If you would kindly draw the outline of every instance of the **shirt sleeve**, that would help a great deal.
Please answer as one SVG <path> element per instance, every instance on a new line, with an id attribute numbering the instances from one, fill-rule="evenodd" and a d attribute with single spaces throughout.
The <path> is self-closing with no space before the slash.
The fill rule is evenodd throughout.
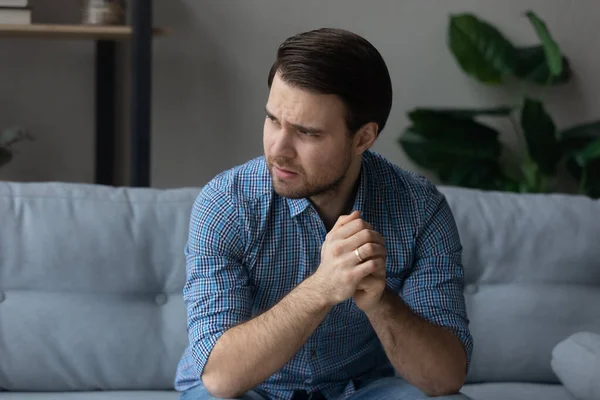
<path id="1" fill-rule="evenodd" d="M 467 360 L 467 370 L 470 364 L 473 346 L 473 340 L 468 328 L 469 322 L 467 315 L 464 294 L 464 270 L 462 264 L 462 247 L 454 218 L 445 198 L 434 186 L 425 208 L 425 215 L 416 239 L 415 247 L 416 257 L 412 270 L 405 281 L 402 288 L 402 298 L 414 313 L 434 324 L 448 328 L 459 338 L 463 345 Z"/>
<path id="2" fill-rule="evenodd" d="M 183 292 L 187 313 L 187 328 L 191 352 L 197 368 L 198 376 L 202 375 L 210 354 L 218 339 L 230 328 L 248 320 L 251 316 L 252 299 L 247 270 L 242 263 L 244 248 L 243 236 L 239 224 L 238 214 L 230 195 L 206 185 L 197 198 L 191 212 L 188 241 L 185 246 L 186 266 L 186 281 Z"/>

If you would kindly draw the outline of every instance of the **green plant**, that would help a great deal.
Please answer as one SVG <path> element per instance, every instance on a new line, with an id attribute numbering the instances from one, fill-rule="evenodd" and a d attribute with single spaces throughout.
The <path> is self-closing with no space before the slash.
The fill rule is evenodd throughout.
<path id="1" fill-rule="evenodd" d="M 0 167 L 6 164 L 11 161 L 13 157 L 13 153 L 12 146 L 22 141 L 27 140 L 32 140 L 32 138 L 27 130 L 23 128 L 19 127 L 13 127 L 0 132 Z"/>
<path id="2" fill-rule="evenodd" d="M 578 183 L 580 193 L 596 198 L 600 196 L 600 121 L 581 124 L 567 129 L 559 130 L 540 99 L 530 95 L 520 97 L 518 104 L 485 109 L 417 108 L 407 113 L 411 123 L 400 136 L 399 143 L 409 158 L 419 166 L 431 171 L 445 184 L 490 190 L 545 193 L 556 190 L 559 169 L 566 168 Z M 547 87 L 567 83 L 572 75 L 570 63 L 548 31 L 545 23 L 532 11 L 525 13 L 542 44 L 528 47 L 516 47 L 495 27 L 471 14 L 450 15 L 448 46 L 458 64 L 467 75 L 485 84 L 496 86 L 509 81 L 523 83 L 522 89 L 533 86 Z M 509 150 L 499 141 L 499 132 L 480 120 L 484 118 L 505 118 L 509 120 L 526 155 L 522 161 L 517 157 L 507 157 Z"/>

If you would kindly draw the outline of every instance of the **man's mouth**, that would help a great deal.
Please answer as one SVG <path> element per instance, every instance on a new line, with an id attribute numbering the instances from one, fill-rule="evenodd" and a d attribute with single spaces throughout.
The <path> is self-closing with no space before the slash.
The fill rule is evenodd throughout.
<path id="1" fill-rule="evenodd" d="M 284 168 L 276 165 L 274 167 L 281 171 L 288 173 L 296 173 L 296 172 L 288 168 Z"/>
<path id="2" fill-rule="evenodd" d="M 274 172 L 279 178 L 286 179 L 292 178 L 297 175 L 297 173 L 291 170 L 279 167 L 276 165 L 274 165 Z"/>

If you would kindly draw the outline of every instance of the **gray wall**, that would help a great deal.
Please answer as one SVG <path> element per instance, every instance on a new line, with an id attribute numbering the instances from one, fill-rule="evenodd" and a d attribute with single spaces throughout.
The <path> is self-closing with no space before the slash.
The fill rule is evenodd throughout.
<path id="1" fill-rule="evenodd" d="M 219 172 L 261 154 L 263 110 L 267 95 L 266 76 L 278 44 L 293 33 L 324 26 L 343 27 L 363 35 L 379 49 L 388 63 L 394 85 L 394 105 L 387 127 L 373 148 L 397 164 L 413 169 L 395 141 L 406 124 L 405 112 L 416 106 L 490 106 L 517 100 L 521 88 L 488 88 L 469 79 L 459 70 L 446 47 L 447 18 L 450 13 L 472 11 L 497 25 L 518 44 L 529 44 L 538 40 L 522 12 L 531 8 L 544 18 L 566 54 L 570 57 L 576 76 L 569 86 L 547 91 L 544 97 L 559 127 L 600 117 L 600 51 L 600 37 L 596 34 L 600 19 L 600 3 L 596 0 L 533 0 L 511 1 L 487 0 L 372 0 L 368 2 L 361 0 L 154 0 L 155 23 L 172 29 L 170 36 L 157 39 L 154 45 L 153 148 L 153 187 L 200 186 Z M 44 180 L 93 182 L 93 43 L 87 42 L 0 39 L 0 125 L 22 123 L 30 127 L 37 138 L 36 142 L 23 144 L 14 162 L 0 172 L 0 179 L 27 181 Z M 78 0 L 53 0 L 50 8 L 46 0 L 36 0 L 36 20 L 43 22 L 75 21 L 78 17 Z M 498 126 L 504 131 L 503 140 L 516 148 L 515 135 L 507 124 Z M 120 124 L 122 142 L 127 143 L 128 121 L 125 112 Z M 124 84 L 128 81 L 126 63 L 121 77 Z M 121 96 L 125 105 L 128 92 L 125 84 Z M 128 158 L 123 154 L 118 161 L 122 168 Z M 120 49 L 126 60 L 127 46 Z"/>

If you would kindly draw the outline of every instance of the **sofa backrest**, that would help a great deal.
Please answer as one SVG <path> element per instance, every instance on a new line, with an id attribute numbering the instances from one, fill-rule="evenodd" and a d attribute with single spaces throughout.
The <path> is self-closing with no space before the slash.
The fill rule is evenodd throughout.
<path id="1" fill-rule="evenodd" d="M 184 244 L 187 238 L 189 214 L 198 188 L 165 190 L 103 187 L 91 185 L 52 183 L 0 183 L 0 313 L 0 389 L 15 390 L 167 389 L 172 388 L 176 366 L 187 343 L 185 313 L 182 292 L 185 276 Z"/>
<path id="2" fill-rule="evenodd" d="M 465 295 L 475 346 L 468 382 L 500 381 L 558 382 L 550 364 L 552 347 L 573 333 L 584 330 L 600 332 L 600 202 L 581 196 L 558 195 L 528 195 L 490 192 L 444 187 L 440 190 L 445 194 L 455 217 L 463 246 L 463 261 L 466 277 Z"/>
<path id="3" fill-rule="evenodd" d="M 190 211 L 199 188 L 169 189 L 114 188 L 92 185 L 60 183 L 0 183 L 0 389 L 17 390 L 172 389 L 176 366 L 187 343 L 185 310 L 181 292 L 185 279 L 184 251 Z M 557 382 L 550 366 L 551 348 L 572 333 L 584 330 L 600 332 L 600 203 L 583 197 L 555 195 L 520 195 L 441 187 L 454 213 L 463 244 L 467 284 L 465 293 L 475 346 L 469 381 L 522 381 Z"/>

